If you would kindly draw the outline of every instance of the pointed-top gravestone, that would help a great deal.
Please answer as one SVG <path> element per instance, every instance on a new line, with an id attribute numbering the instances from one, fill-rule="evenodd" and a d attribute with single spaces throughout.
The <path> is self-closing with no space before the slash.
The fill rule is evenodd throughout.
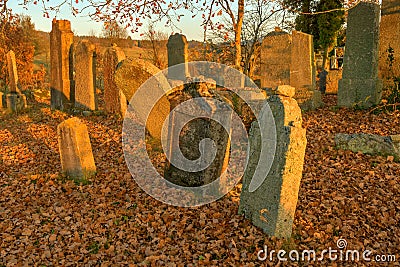
<path id="1" fill-rule="evenodd" d="M 7 60 L 9 83 L 9 91 L 12 93 L 20 93 L 20 91 L 18 87 L 18 76 L 16 62 L 15 54 L 11 49 L 7 54 Z"/>

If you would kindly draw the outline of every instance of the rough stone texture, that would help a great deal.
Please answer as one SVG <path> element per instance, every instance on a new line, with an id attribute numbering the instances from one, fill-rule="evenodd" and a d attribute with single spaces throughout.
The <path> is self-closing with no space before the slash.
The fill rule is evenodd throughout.
<path id="1" fill-rule="evenodd" d="M 15 54 L 11 49 L 6 55 L 7 59 L 8 74 L 9 80 L 9 92 L 16 93 L 20 93 L 20 91 L 18 87 L 18 76 L 16 63 Z"/>
<path id="2" fill-rule="evenodd" d="M 186 77 L 190 77 L 189 70 L 187 63 L 188 61 L 188 43 L 186 37 L 181 34 L 177 33 L 170 36 L 168 40 L 167 46 L 168 52 L 168 68 L 180 64 L 184 64 L 174 68 L 168 70 L 168 79 L 181 80 L 185 81 Z"/>
<path id="3" fill-rule="evenodd" d="M 325 93 L 328 94 L 337 94 L 338 92 L 338 83 L 339 81 L 342 77 L 342 69 L 338 70 L 331 70 L 329 71 L 327 76 L 326 91 Z"/>
<path id="4" fill-rule="evenodd" d="M 280 85 L 282 86 L 278 86 L 275 91 L 277 95 L 280 95 L 288 97 L 294 97 L 295 93 L 295 88 L 291 86 L 285 85 Z"/>
<path id="5" fill-rule="evenodd" d="M 70 22 L 66 20 L 56 20 L 54 19 L 52 23 L 52 30 L 50 34 L 50 45 L 51 79 L 50 83 L 51 89 L 51 107 L 54 109 L 59 109 L 61 110 L 69 108 L 74 101 L 73 80 L 72 56 L 73 54 L 72 48 L 73 38 L 73 33 L 71 30 Z"/>
<path id="6" fill-rule="evenodd" d="M 314 90 L 310 90 L 306 88 L 296 88 L 296 92 L 294 97 L 296 100 L 301 109 L 305 111 L 314 110 L 322 106 L 323 106 L 322 97 L 322 95 L 320 91 Z"/>
<path id="7" fill-rule="evenodd" d="M 383 81 L 384 87 L 393 86 L 393 81 L 392 77 L 400 77 L 400 7 L 400 1 L 396 0 L 382 0 L 381 18 L 380 27 L 379 52 L 379 76 Z M 390 66 L 389 56 L 393 57 L 392 65 Z M 388 53 L 390 48 L 393 49 L 392 53 Z"/>
<path id="8" fill-rule="evenodd" d="M 224 73 L 224 87 L 227 88 L 233 89 L 238 88 L 243 88 L 245 84 L 245 75 L 241 72 L 237 70 L 233 67 L 226 67 Z"/>
<path id="9" fill-rule="evenodd" d="M 243 214 L 252 221 L 253 224 L 259 227 L 266 233 L 271 236 L 290 238 L 291 234 L 293 221 L 298 197 L 298 192 L 302 175 L 306 144 L 306 132 L 301 125 L 302 122 L 301 111 L 295 99 L 288 97 L 275 95 L 270 97 L 267 101 L 271 108 L 275 120 L 277 139 L 275 156 L 271 168 L 260 186 L 252 192 L 249 191 L 250 182 L 255 174 L 256 169 L 266 167 L 265 159 L 260 157 L 260 152 L 261 148 L 268 149 L 268 144 L 263 143 L 261 139 L 261 130 L 257 122 L 253 122 L 249 135 L 250 147 L 248 163 L 243 179 L 243 184 L 240 199 L 239 214 Z M 264 115 L 260 113 L 261 117 L 260 124 L 265 123 L 269 121 L 263 121 Z M 270 130 L 266 126 L 265 131 Z"/>
<path id="10" fill-rule="evenodd" d="M 340 133 L 335 135 L 335 144 L 338 149 L 346 150 L 350 150 L 354 152 L 361 152 L 366 154 L 387 156 L 389 155 L 393 156 L 397 159 L 400 159 L 400 135 L 387 136 L 383 136 L 368 134 L 346 134 Z"/>
<path id="11" fill-rule="evenodd" d="M 107 49 L 104 54 L 103 62 L 103 66 L 104 88 L 104 96 L 105 108 L 108 113 L 117 113 L 121 115 L 125 114 L 127 107 L 127 101 L 125 96 L 122 92 L 117 86 L 115 80 L 115 75 L 117 67 L 121 62 L 121 61 L 125 59 L 125 55 L 122 49 L 116 46 L 112 46 Z"/>
<path id="12" fill-rule="evenodd" d="M 285 32 L 277 31 L 268 34 L 266 38 L 262 41 L 261 48 L 261 64 L 260 69 L 261 77 L 261 86 L 268 88 L 274 88 L 279 85 L 286 84 L 290 84 L 290 71 L 291 61 L 292 39 L 291 35 Z"/>
<path id="13" fill-rule="evenodd" d="M 130 103 L 141 121 L 146 123 L 146 127 L 152 137 L 160 139 L 161 135 L 162 126 L 170 111 L 170 104 L 165 94 L 170 90 L 170 86 L 166 78 L 157 67 L 146 61 L 128 58 L 122 61 L 117 68 L 115 76 L 115 82 L 117 86 L 123 93 L 128 100 L 130 100 L 140 86 L 150 78 L 154 76 L 154 78 L 150 79 L 146 84 L 151 90 L 147 91 L 145 95 L 141 95 L 139 99 L 144 99 L 148 100 L 140 103 L 131 100 Z M 151 112 L 146 122 L 147 110 L 151 110 Z M 158 100 L 159 95 L 165 95 L 162 97 Z"/>
<path id="14" fill-rule="evenodd" d="M 297 31 L 293 31 L 292 34 L 291 63 L 290 61 L 290 85 L 296 88 L 307 88 L 311 90 L 315 89 L 315 70 L 314 54 L 313 43 L 313 36 L 309 34 L 304 33 Z"/>
<path id="15" fill-rule="evenodd" d="M 368 107 L 380 103 L 382 92 L 382 82 L 378 77 L 378 53 L 379 33 L 380 5 L 369 2 L 360 2 L 357 6 L 349 10 L 346 38 L 347 38 L 344 59 L 343 78 L 339 81 L 338 96 L 338 106 L 344 106 L 351 107 L 356 105 L 362 107 Z"/>
<path id="16" fill-rule="evenodd" d="M 207 99 L 200 105 L 194 104 L 191 111 L 193 113 L 188 113 L 173 109 L 171 118 L 169 122 L 168 139 L 168 148 L 172 148 L 168 153 L 170 159 L 176 159 L 177 153 L 175 150 L 179 148 L 186 159 L 194 161 L 201 156 L 208 159 L 212 158 L 211 153 L 205 146 L 199 147 L 200 141 L 206 138 L 212 139 L 216 145 L 216 154 L 214 159 L 210 165 L 204 170 L 195 172 L 189 172 L 176 167 L 169 163 L 166 168 L 164 174 L 165 178 L 171 182 L 180 186 L 193 187 L 201 186 L 210 183 L 219 177 L 225 170 L 229 162 L 230 140 L 230 132 L 227 132 L 223 126 L 217 122 L 211 119 L 199 119 L 199 115 L 210 114 L 211 118 L 219 118 L 225 125 L 229 125 L 232 117 L 232 111 L 225 102 L 218 103 L 218 107 L 212 102 Z M 207 82 L 197 82 L 199 81 L 185 84 L 185 88 L 181 96 L 181 101 L 185 101 L 197 97 L 211 97 L 212 95 L 207 90 L 208 87 Z M 187 121 L 190 120 L 181 130 L 176 126 L 178 122 Z"/>
<path id="17" fill-rule="evenodd" d="M 96 169 L 89 137 L 87 127 L 80 119 L 74 117 L 69 119 L 68 119 L 58 125 L 57 129 L 59 146 L 60 155 L 63 172 L 68 176 L 75 179 L 87 179 L 95 175 Z"/>
<path id="18" fill-rule="evenodd" d="M 24 94 L 16 93 L 11 93 L 6 95 L 6 106 L 10 112 L 15 113 L 13 112 L 18 112 L 26 108 L 27 106 L 27 102 L 26 97 Z"/>
<path id="19" fill-rule="evenodd" d="M 76 47 L 75 52 L 75 107 L 80 109 L 95 110 L 97 109 L 97 99 L 95 90 L 96 88 L 95 84 L 96 78 L 96 61 L 95 46 L 88 40 L 84 39 L 79 42 Z"/>

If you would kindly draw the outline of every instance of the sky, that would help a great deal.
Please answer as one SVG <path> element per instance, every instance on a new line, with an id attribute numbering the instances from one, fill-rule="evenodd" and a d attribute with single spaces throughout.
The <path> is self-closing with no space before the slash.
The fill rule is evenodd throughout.
<path id="1" fill-rule="evenodd" d="M 80 14 L 73 16 L 68 6 L 65 6 L 57 16 L 57 19 L 63 19 L 70 20 L 72 31 L 77 35 L 89 35 L 94 32 L 95 32 L 98 37 L 101 34 L 103 23 L 93 21 L 90 17 Z M 188 40 L 203 40 L 203 32 L 200 26 L 201 22 L 201 17 L 191 18 L 191 14 L 187 14 L 181 18 L 181 22 L 175 24 L 179 29 L 173 30 L 165 26 L 163 22 L 156 24 L 156 28 L 160 31 L 167 33 L 168 35 L 174 32 L 185 34 Z M 29 4 L 26 9 L 17 3 L 21 2 L 16 0 L 12 0 L 7 3 L 8 7 L 12 9 L 14 13 L 27 15 L 31 17 L 36 29 L 47 32 L 51 31 L 52 20 L 55 15 L 50 13 L 50 18 L 44 17 L 41 7 L 33 4 Z M 128 32 L 132 39 L 143 39 L 140 35 L 141 31 L 138 33 L 134 33 Z M 143 26 L 142 32 L 146 30 L 146 26 Z"/>

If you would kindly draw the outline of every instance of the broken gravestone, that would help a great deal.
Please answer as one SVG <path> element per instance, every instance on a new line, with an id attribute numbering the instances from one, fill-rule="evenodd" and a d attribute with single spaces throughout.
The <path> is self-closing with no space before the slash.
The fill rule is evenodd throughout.
<path id="1" fill-rule="evenodd" d="M 250 148 L 247 166 L 243 178 L 243 184 L 240 198 L 239 213 L 251 220 L 254 225 L 259 227 L 266 233 L 271 236 L 289 238 L 291 235 L 293 223 L 302 173 L 306 146 L 306 130 L 301 126 L 302 122 L 301 111 L 297 103 L 293 98 L 296 89 L 288 86 L 283 87 L 278 87 L 275 91 L 277 95 L 273 95 L 268 98 L 267 102 L 271 109 L 276 124 L 260 128 L 259 124 L 264 124 L 271 123 L 271 120 L 266 113 L 260 112 L 260 120 L 253 122 L 249 136 Z M 260 156 L 261 150 L 270 149 L 268 143 L 261 139 L 262 135 L 268 136 L 269 127 L 276 127 L 276 150 L 271 169 L 266 171 L 260 170 L 268 165 L 265 161 L 266 159 Z M 261 180 L 262 182 L 258 188 L 252 188 L 251 183 L 252 179 Z"/>
<path id="2" fill-rule="evenodd" d="M 338 105 L 348 107 L 358 106 L 366 108 L 380 103 L 382 92 L 382 82 L 378 77 L 378 61 L 379 35 L 380 5 L 372 2 L 361 2 L 353 8 L 349 10 L 346 37 L 346 48 L 344 56 L 343 71 L 343 78 L 339 80 L 338 95 Z"/>
<path id="3" fill-rule="evenodd" d="M 77 108 L 89 110 L 97 110 L 97 99 L 95 90 L 96 88 L 95 84 L 96 78 L 96 60 L 95 47 L 90 41 L 86 40 L 81 40 L 77 45 L 75 51 L 75 107 Z"/>
<path id="4" fill-rule="evenodd" d="M 104 96 L 105 108 L 108 113 L 115 113 L 119 114 L 123 116 L 125 114 L 127 107 L 127 101 L 125 96 L 119 88 L 117 87 L 115 79 L 115 74 L 117 67 L 121 61 L 125 59 L 125 55 L 122 49 L 114 45 L 108 48 L 107 48 L 104 54 L 103 63 L 104 90 Z"/>
<path id="5" fill-rule="evenodd" d="M 80 119 L 75 117 L 68 119 L 58 125 L 57 130 L 59 147 L 62 169 L 67 176 L 74 179 L 82 180 L 86 180 L 92 177 L 96 173 L 96 169 L 89 137 L 87 127 Z"/>
<path id="6" fill-rule="evenodd" d="M 139 91 L 142 96 L 136 96 L 140 99 L 145 99 L 148 101 L 142 101 L 139 103 L 132 100 L 130 104 L 141 121 L 146 124 L 146 128 L 152 137 L 159 139 L 161 138 L 162 126 L 167 117 L 170 112 L 170 104 L 165 94 L 170 90 L 170 86 L 166 78 L 157 67 L 147 61 L 129 58 L 122 61 L 117 68 L 115 75 L 115 82 L 117 86 L 124 94 L 127 99 L 130 100 L 134 94 L 138 91 L 139 87 L 146 82 L 146 87 L 152 89 L 145 92 L 142 90 Z M 149 116 L 147 117 L 147 110 L 151 110 Z M 160 98 L 159 100 L 159 95 L 164 95 Z"/>
<path id="7" fill-rule="evenodd" d="M 356 153 L 359 152 L 372 155 L 391 156 L 398 160 L 400 159 L 400 135 L 384 136 L 375 135 L 371 134 L 346 134 L 340 133 L 335 135 L 335 144 L 338 149 L 346 150 L 350 150 Z"/>

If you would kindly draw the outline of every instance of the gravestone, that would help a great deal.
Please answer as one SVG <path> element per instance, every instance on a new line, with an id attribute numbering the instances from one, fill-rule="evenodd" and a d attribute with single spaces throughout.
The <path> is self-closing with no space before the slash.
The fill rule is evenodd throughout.
<path id="1" fill-rule="evenodd" d="M 261 47 L 261 64 L 260 69 L 261 77 L 261 87 L 266 88 L 273 88 L 279 85 L 290 84 L 290 70 L 291 62 L 292 38 L 290 34 L 281 30 L 276 28 L 274 32 L 269 32 L 262 42 Z"/>
<path id="2" fill-rule="evenodd" d="M 117 86 L 123 93 L 130 102 L 130 104 L 135 111 L 141 121 L 146 124 L 146 127 L 152 137 L 160 139 L 161 138 L 162 126 L 167 117 L 170 112 L 170 104 L 165 94 L 171 89 L 167 79 L 166 78 L 157 67 L 147 61 L 127 58 L 120 63 L 115 74 L 115 82 Z M 146 87 L 152 89 L 147 91 L 145 95 L 141 95 L 140 97 L 147 100 L 140 103 L 130 100 L 139 88 L 139 87 L 146 82 Z M 151 110 L 150 114 L 146 122 L 147 110 Z M 157 98 L 161 95 L 165 95 L 159 99 Z"/>
<path id="3" fill-rule="evenodd" d="M 209 99 L 213 96 L 208 90 L 208 85 L 206 80 L 198 80 L 192 77 L 192 81 L 188 81 L 184 86 L 184 90 L 181 93 L 179 103 L 192 99 L 196 100 L 185 108 L 180 105 L 172 110 L 169 122 L 167 145 L 168 149 L 167 154 L 169 159 L 173 162 L 178 162 L 178 167 L 168 162 L 164 173 L 164 177 L 171 182 L 178 185 L 188 187 L 196 187 L 208 184 L 212 182 L 223 174 L 229 162 L 230 140 L 230 125 L 232 117 L 232 109 L 229 108 L 228 104 L 222 101 L 214 101 Z M 180 150 L 184 158 L 193 161 L 199 160 L 196 165 L 198 170 L 193 169 L 185 170 L 180 167 L 185 165 L 180 159 Z M 214 141 L 215 155 L 208 145 L 201 145 L 200 141 L 208 138 Z M 220 183 L 225 183 L 224 177 L 221 177 Z M 210 165 L 204 163 L 211 159 Z M 221 125 L 228 125 L 228 130 Z M 224 188 L 224 184 L 220 184 L 220 188 Z M 203 169 L 201 168 L 208 165 L 208 167 Z M 205 97 L 200 99 L 197 97 Z M 212 194 L 216 192 L 209 192 Z"/>
<path id="4" fill-rule="evenodd" d="M 268 127 L 260 128 L 258 123 L 262 124 L 266 124 L 271 122 L 266 113 L 261 112 L 259 122 L 253 122 L 249 135 L 250 147 L 248 162 L 243 179 L 243 184 L 240 198 L 239 213 L 251 220 L 254 225 L 259 227 L 266 233 L 271 236 L 290 238 L 292 230 L 293 223 L 302 173 L 306 146 L 306 131 L 302 126 L 302 122 L 301 111 L 296 101 L 292 98 L 295 90 L 288 86 L 282 86 L 275 90 L 278 95 L 273 95 L 268 98 L 267 102 L 271 109 L 275 121 L 276 133 L 276 150 L 271 169 L 265 172 L 258 170 L 268 165 L 263 157 L 260 157 L 261 149 L 268 149 L 268 143 L 261 139 L 261 134 L 268 136 Z M 262 182 L 258 188 L 250 189 L 251 180 L 257 178 L 257 180 L 261 178 Z M 252 177 L 256 175 L 261 177 Z M 261 130 L 266 132 L 261 133 Z"/>
<path id="5" fill-rule="evenodd" d="M 18 87 L 18 76 L 16 62 L 15 53 L 11 50 L 6 54 L 7 60 L 8 73 L 9 81 L 9 92 L 14 93 L 20 93 L 20 91 Z"/>
<path id="6" fill-rule="evenodd" d="M 72 49 L 73 37 L 73 33 L 71 30 L 71 25 L 69 20 L 54 20 L 52 22 L 52 30 L 50 33 L 50 53 L 51 79 L 50 83 L 51 89 L 51 108 L 63 110 L 71 107 L 71 104 L 74 102 L 72 58 L 73 53 Z"/>
<path id="7" fill-rule="evenodd" d="M 81 40 L 77 45 L 75 51 L 75 107 L 77 108 L 89 110 L 97 110 L 97 99 L 95 90 L 96 88 L 95 84 L 96 78 L 96 62 L 95 47 L 90 41 L 86 40 Z"/>
<path id="8" fill-rule="evenodd" d="M 104 54 L 103 62 L 103 66 L 104 88 L 104 94 L 105 110 L 109 113 L 115 113 L 119 114 L 123 116 L 125 114 L 127 107 L 127 101 L 125 96 L 119 88 L 117 87 L 115 79 L 115 75 L 117 67 L 121 62 L 121 61 L 125 59 L 125 55 L 121 48 L 120 48 L 115 45 L 111 47 L 107 48 Z"/>
<path id="9" fill-rule="evenodd" d="M 393 77 L 400 77 L 400 5 L 400 1 L 396 0 L 382 0 L 381 17 L 380 27 L 379 48 L 379 76 L 383 81 L 384 87 L 394 86 L 393 81 Z"/>
<path id="10" fill-rule="evenodd" d="M 338 96 L 338 106 L 354 107 L 355 105 L 366 108 L 379 103 L 381 99 L 382 89 L 382 83 L 378 76 L 378 53 L 380 9 L 379 4 L 368 2 L 361 2 L 356 6 L 349 10 L 346 37 L 346 48 L 344 56 L 343 73 L 343 78 L 339 81 Z"/>
<path id="11" fill-rule="evenodd" d="M 74 117 L 69 119 L 68 119 L 58 125 L 57 130 L 59 147 L 62 169 L 65 174 L 71 178 L 84 180 L 90 178 L 95 175 L 96 169 L 89 137 L 87 127 L 80 119 Z"/>
<path id="12" fill-rule="evenodd" d="M 170 36 L 168 40 L 167 46 L 168 52 L 168 79 L 185 81 L 186 77 L 190 77 L 189 70 L 187 63 L 188 61 L 188 45 L 186 37 L 181 34 L 177 33 Z M 176 65 L 180 65 L 173 68 L 169 68 Z"/>
<path id="13" fill-rule="evenodd" d="M 326 94 L 337 94 L 338 90 L 338 83 L 341 78 L 342 80 L 342 69 L 337 69 L 339 70 L 330 70 L 328 73 L 327 77 L 326 90 Z"/>

